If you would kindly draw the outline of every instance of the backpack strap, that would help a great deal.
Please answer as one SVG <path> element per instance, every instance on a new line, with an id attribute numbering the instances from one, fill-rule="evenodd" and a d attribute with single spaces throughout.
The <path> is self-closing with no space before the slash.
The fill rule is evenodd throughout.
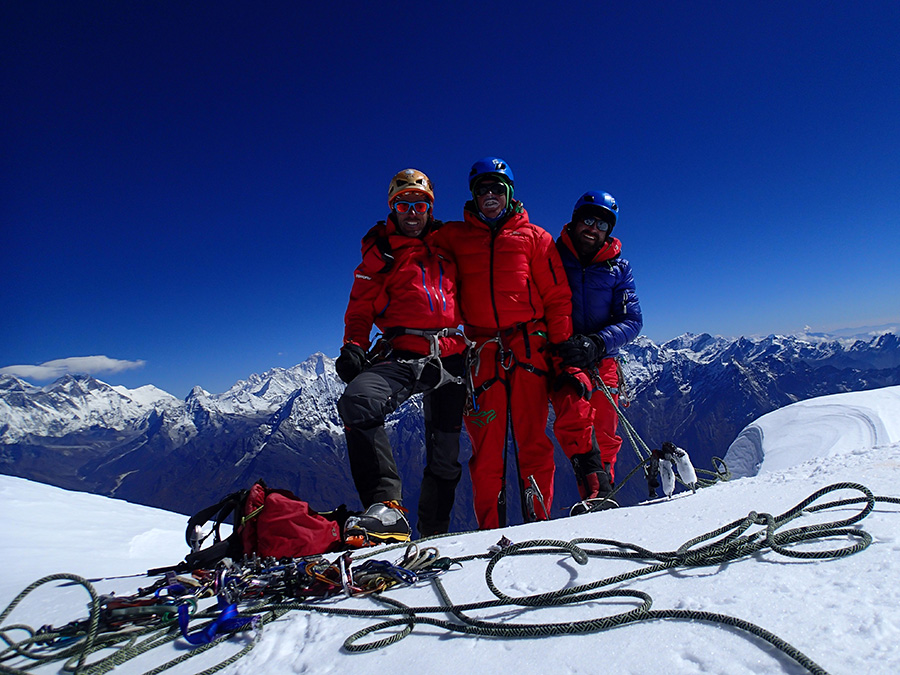
<path id="1" fill-rule="evenodd" d="M 248 494 L 248 490 L 242 490 L 230 494 L 217 503 L 201 510 L 190 518 L 186 527 L 185 536 L 186 542 L 192 551 L 197 551 L 208 536 L 200 538 L 198 534 L 200 528 L 215 516 L 215 523 L 213 531 L 215 535 L 214 542 L 218 543 L 222 541 L 220 533 L 220 526 L 230 515 L 234 516 L 234 525 L 236 529 L 240 524 L 241 510 Z"/>
<path id="2" fill-rule="evenodd" d="M 230 494 L 217 503 L 207 507 L 196 513 L 189 519 L 185 533 L 185 539 L 190 551 L 183 561 L 174 566 L 152 569 L 147 572 L 150 576 L 170 572 L 181 573 L 201 569 L 213 569 L 224 557 L 240 558 L 243 553 L 241 539 L 237 529 L 240 524 L 243 506 L 249 490 L 242 490 Z M 215 517 L 215 524 L 212 531 L 215 535 L 213 544 L 205 548 L 200 548 L 209 535 L 201 538 L 200 533 L 202 526 Z M 232 515 L 235 531 L 226 539 L 221 539 L 220 524 Z"/>
<path id="3" fill-rule="evenodd" d="M 395 259 L 389 239 L 385 232 L 386 221 L 378 221 L 367 233 L 363 238 L 363 241 L 372 241 L 373 245 L 377 248 L 381 257 L 384 262 L 384 267 L 378 272 L 383 274 L 388 272 L 394 267 Z"/>

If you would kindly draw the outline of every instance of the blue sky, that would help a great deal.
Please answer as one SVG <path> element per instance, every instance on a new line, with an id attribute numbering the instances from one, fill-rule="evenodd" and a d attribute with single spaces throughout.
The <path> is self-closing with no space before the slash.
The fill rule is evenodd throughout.
<path id="1" fill-rule="evenodd" d="M 515 171 L 517 191 L 533 221 L 557 235 L 579 195 L 589 189 L 608 190 L 620 201 L 618 235 L 633 266 L 645 317 L 644 334 L 658 342 L 686 332 L 738 336 L 900 321 L 900 46 L 900 4 L 893 2 L 667 2 L 453 3 L 35 2 L 4 3 L 0 13 L 0 86 L 2 90 L 0 367 L 33 366 L 76 357 L 105 356 L 76 364 L 108 382 L 133 387 L 150 382 L 182 398 L 195 384 L 217 393 L 252 373 L 294 365 L 318 350 L 336 356 L 360 238 L 385 212 L 389 177 L 409 165 L 425 171 L 436 183 L 436 217 L 453 220 L 461 215 L 470 164 L 486 154 L 504 157 Z"/>

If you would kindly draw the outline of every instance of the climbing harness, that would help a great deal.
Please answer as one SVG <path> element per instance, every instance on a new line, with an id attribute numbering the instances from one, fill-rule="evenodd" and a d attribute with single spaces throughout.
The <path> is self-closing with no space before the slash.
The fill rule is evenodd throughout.
<path id="1" fill-rule="evenodd" d="M 483 341 L 475 348 L 475 343 L 471 343 L 468 351 L 467 366 L 469 395 L 465 413 L 469 414 L 480 410 L 477 401 L 480 396 L 498 381 L 508 382 L 508 374 L 515 369 L 520 368 L 537 375 L 547 377 L 550 373 L 528 362 L 518 361 L 508 341 L 521 332 L 524 342 L 526 358 L 530 358 L 532 353 L 531 340 L 532 335 L 546 338 L 545 332 L 539 328 L 542 321 L 521 322 L 512 327 L 498 332 Z M 482 352 L 490 344 L 497 344 L 496 360 L 499 366 L 494 376 L 486 380 L 478 387 L 474 387 L 474 374 L 479 373 L 482 363 Z M 537 329 L 529 334 L 529 325 L 534 325 Z M 501 379 L 500 375 L 501 371 L 506 374 L 506 378 Z"/>
<path id="2" fill-rule="evenodd" d="M 474 347 L 474 342 L 467 338 L 464 332 L 457 328 L 451 327 L 435 330 L 429 330 L 400 327 L 393 327 L 376 337 L 374 344 L 367 357 L 369 364 L 388 358 L 393 352 L 392 340 L 402 335 L 411 335 L 426 339 L 429 344 L 429 354 L 418 358 L 395 358 L 397 362 L 411 366 L 415 373 L 416 382 L 420 379 L 425 368 L 428 364 L 433 364 L 438 368 L 440 375 L 436 388 L 448 383 L 460 385 L 468 383 L 465 375 L 459 376 L 453 375 L 444 368 L 440 353 L 440 339 L 448 337 L 460 337 L 466 345 L 466 353 Z"/>

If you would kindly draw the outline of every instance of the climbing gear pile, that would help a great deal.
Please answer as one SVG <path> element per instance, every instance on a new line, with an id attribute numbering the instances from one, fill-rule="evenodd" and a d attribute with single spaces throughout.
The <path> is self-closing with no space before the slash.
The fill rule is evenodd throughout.
<path id="1" fill-rule="evenodd" d="M 72 574 L 49 575 L 28 586 L 0 615 L 0 637 L 7 647 L 0 649 L 0 673 L 28 673 L 51 662 L 63 662 L 66 670 L 92 675 L 106 672 L 150 650 L 182 638 L 196 649 L 152 670 L 158 673 L 240 632 L 255 631 L 254 638 L 237 653 L 205 672 L 212 673 L 236 661 L 256 645 L 262 626 L 294 609 L 319 611 L 325 608 L 297 602 L 322 599 L 340 595 L 352 597 L 381 593 L 398 585 L 410 585 L 447 571 L 454 562 L 439 556 L 437 549 L 410 544 L 399 562 L 372 560 L 352 566 L 352 552 L 345 552 L 332 561 L 323 556 L 279 559 L 248 555 L 239 563 L 226 558 L 211 570 L 195 570 L 190 574 L 166 573 L 148 587 L 138 589 L 132 596 L 99 595 L 91 580 Z M 30 594 L 42 585 L 60 581 L 83 587 L 90 597 L 88 618 L 74 620 L 58 628 L 47 624 L 37 629 L 20 623 L 5 625 L 6 618 Z M 96 658 L 100 651 L 107 655 Z"/>
<path id="2" fill-rule="evenodd" d="M 701 610 L 652 609 L 653 598 L 644 591 L 621 588 L 625 582 L 663 573 L 697 567 L 718 566 L 738 560 L 753 560 L 764 554 L 819 561 L 863 552 L 874 539 L 857 525 L 875 509 L 876 503 L 900 504 L 900 498 L 878 497 L 861 484 L 839 483 L 821 489 L 781 515 L 754 512 L 684 543 L 674 552 L 654 552 L 630 543 L 587 537 L 570 540 L 536 540 L 513 543 L 505 537 L 487 552 L 452 559 L 441 557 L 436 548 L 407 545 L 399 562 L 367 559 L 399 547 L 378 548 L 356 559 L 363 562 L 354 566 L 350 551 L 330 560 L 325 557 L 277 560 L 251 556 L 238 563 L 225 559 L 215 570 L 198 570 L 186 577 L 170 573 L 129 597 L 101 596 L 88 580 L 72 575 L 52 575 L 36 582 L 21 592 L 0 615 L 0 634 L 7 646 L 0 651 L 0 671 L 23 674 L 53 661 L 67 661 L 66 669 L 85 674 L 103 673 L 147 651 L 183 637 L 194 649 L 152 670 L 155 674 L 227 639 L 229 635 L 251 631 L 255 634 L 239 651 L 203 673 L 212 673 L 230 664 L 252 649 L 264 625 L 292 610 L 372 619 L 377 622 L 345 638 L 346 652 L 366 652 L 388 646 L 412 634 L 417 625 L 435 626 L 459 634 L 510 639 L 599 632 L 640 622 L 663 619 L 722 624 L 764 640 L 814 674 L 826 673 L 814 660 L 771 632 L 739 618 Z M 593 559 L 611 558 L 636 562 L 636 569 L 599 580 L 526 596 L 512 596 L 497 587 L 493 571 L 508 558 L 526 555 L 563 556 L 584 567 Z M 38 586 L 60 580 L 78 583 L 90 594 L 89 617 L 58 627 L 31 628 L 22 624 L 4 624 L 12 611 Z M 625 604 L 634 605 L 620 613 L 590 619 L 552 623 L 509 622 L 507 610 L 500 609 L 497 621 L 486 618 L 486 610 L 508 607 L 527 608 L 560 607 L 606 600 L 614 610 Z M 496 599 L 455 605 L 439 577 L 453 567 L 486 559 L 485 583 Z M 433 584 L 441 603 L 435 606 L 409 607 L 384 593 L 391 589 L 425 581 Z M 863 505 L 859 511 L 841 520 L 786 529 L 791 522 L 831 508 L 845 513 L 850 505 Z M 368 596 L 385 609 L 354 609 L 342 603 L 315 601 L 340 596 Z M 833 492 L 850 490 L 861 495 L 821 503 L 820 499 Z M 395 627 L 401 629 L 386 638 L 363 642 L 370 635 Z M 840 539 L 851 540 L 846 546 L 826 550 L 823 545 Z M 214 606 L 200 608 L 201 602 L 216 597 Z"/>

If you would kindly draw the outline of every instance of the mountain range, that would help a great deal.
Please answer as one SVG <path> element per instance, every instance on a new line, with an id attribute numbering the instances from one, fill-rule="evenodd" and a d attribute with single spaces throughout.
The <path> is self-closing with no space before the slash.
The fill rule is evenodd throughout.
<path id="1" fill-rule="evenodd" d="M 262 477 L 270 486 L 290 489 L 320 510 L 346 503 L 351 509 L 360 507 L 350 476 L 336 403 L 344 386 L 336 376 L 333 360 L 319 352 L 291 369 L 278 368 L 240 380 L 224 393 L 214 395 L 196 386 L 183 401 L 151 385 L 133 389 L 110 385 L 86 375 L 67 375 L 42 388 L 8 375 L 0 375 L 0 472 L 67 488 L 105 495 L 189 514 Z M 900 384 L 900 337 L 894 332 L 861 339 L 813 335 L 729 339 L 689 333 L 659 345 L 642 336 L 623 350 L 623 361 L 628 405 L 622 411 L 650 448 L 670 440 L 689 451 L 696 468 L 710 470 L 745 426 L 766 412 L 812 397 Z M 413 521 L 424 457 L 421 398 L 413 397 L 388 419 L 388 430 L 404 480 L 404 500 Z M 559 448 L 554 517 L 578 499 L 574 478 Z M 471 485 L 464 470 L 451 527 L 456 530 L 475 528 L 471 507 Z M 648 487 L 639 471 L 616 496 L 623 505 L 647 499 Z M 615 471 L 621 481 L 639 461 L 626 439 Z M 468 438 L 463 434 L 463 461 L 471 455 Z"/>

